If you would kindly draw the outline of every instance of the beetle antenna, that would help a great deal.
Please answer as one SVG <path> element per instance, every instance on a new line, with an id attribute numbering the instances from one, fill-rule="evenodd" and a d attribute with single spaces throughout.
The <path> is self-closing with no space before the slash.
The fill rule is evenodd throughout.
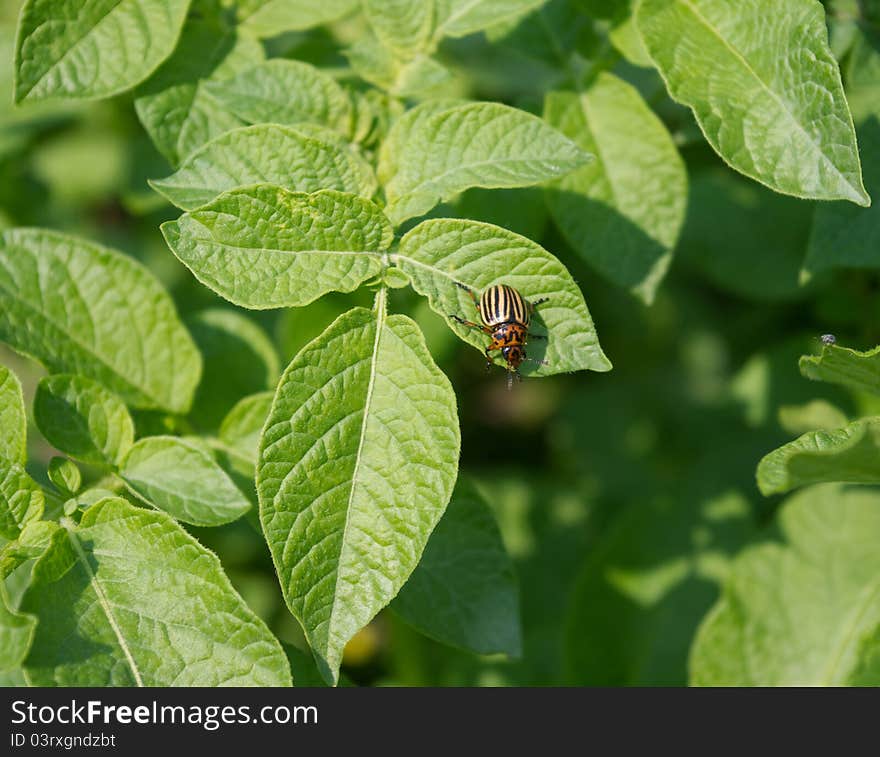
<path id="1" fill-rule="evenodd" d="M 525 360 L 541 365 L 546 366 L 550 365 L 549 364 L 549 362 L 545 360 L 541 360 L 530 357 L 526 357 Z"/>

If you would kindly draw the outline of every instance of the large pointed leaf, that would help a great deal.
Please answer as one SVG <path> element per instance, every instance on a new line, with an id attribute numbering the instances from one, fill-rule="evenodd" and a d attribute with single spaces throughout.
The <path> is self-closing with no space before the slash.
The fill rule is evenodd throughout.
<path id="1" fill-rule="evenodd" d="M 223 108 L 207 91 L 204 85 L 213 80 L 221 80 L 264 59 L 263 49 L 258 41 L 214 19 L 193 19 L 187 23 L 175 52 L 138 91 L 135 106 L 138 117 L 158 149 L 173 165 L 177 165 L 197 148 L 219 135 L 242 124 L 241 120 Z"/>
<path id="2" fill-rule="evenodd" d="M 289 666 L 279 643 L 236 593 L 222 569 L 219 560 L 165 514 L 141 509 L 117 498 L 106 498 L 88 508 L 77 526 L 70 523 L 55 533 L 50 547 L 34 566 L 32 582 L 23 598 L 21 610 L 38 616 L 39 624 L 25 669 L 31 683 L 40 686 L 281 686 L 290 684 Z"/>
<path id="3" fill-rule="evenodd" d="M 848 387 L 855 390 L 880 395 L 880 346 L 864 352 L 836 345 L 823 345 L 821 355 L 803 355 L 799 361 L 799 367 L 802 374 L 812 380 L 823 381 Z"/>
<path id="4" fill-rule="evenodd" d="M 40 380 L 34 399 L 34 419 L 40 431 L 55 448 L 81 461 L 97 465 L 115 465 L 130 448 L 134 439 L 134 424 L 128 410 L 118 397 L 93 380 L 68 374 L 57 374 Z"/>
<path id="5" fill-rule="evenodd" d="M 26 459 L 26 430 L 27 424 L 21 384 L 15 374 L 4 366 L 0 365 L 0 458 L 4 458 L 9 461 L 23 464 Z"/>
<path id="6" fill-rule="evenodd" d="M 88 98 L 108 97 L 131 88 L 147 77 L 173 50 L 190 5 L 190 0 L 28 0 L 22 9 L 17 36 L 15 63 L 16 67 L 15 98 L 17 102 L 57 97 Z"/>
<path id="7" fill-rule="evenodd" d="M 503 653 L 515 657 L 521 654 L 521 639 L 518 590 L 512 562 L 505 549 L 493 514 L 472 483 L 459 479 L 446 512 L 431 535 L 418 566 L 392 603 L 391 608 L 406 621 L 425 634 L 439 641 L 481 654 Z"/>
<path id="8" fill-rule="evenodd" d="M 498 103 L 476 102 L 457 104 L 440 101 L 427 103 L 411 110 L 396 122 L 383 145 L 378 170 L 388 201 L 387 214 L 396 223 L 426 213 L 435 205 L 470 187 L 518 187 L 527 186 L 560 176 L 586 163 L 591 158 L 567 138 L 536 116 Z"/>
<path id="9" fill-rule="evenodd" d="M 227 110 L 248 123 L 273 123 L 290 125 L 305 122 L 318 123 L 348 133 L 351 108 L 349 98 L 332 76 L 311 65 L 298 61 L 282 59 L 273 59 L 245 70 L 230 78 L 205 84 L 205 90 Z"/>
<path id="10" fill-rule="evenodd" d="M 804 485 L 826 482 L 880 483 L 880 418 L 863 418 L 839 429 L 811 431 L 766 455 L 760 462 L 757 471 L 758 485 L 764 495 L 785 492 Z"/>
<path id="11" fill-rule="evenodd" d="M 880 668 L 875 664 L 880 650 L 880 570 L 880 494 L 876 489 L 830 485 L 813 487 L 789 499 L 779 513 L 780 540 L 750 547 L 736 560 L 720 601 L 706 618 L 695 640 L 690 659 L 691 684 L 715 686 L 775 686 L 880 685 Z"/>
<path id="12" fill-rule="evenodd" d="M 368 197 L 375 191 L 375 180 L 368 165 L 353 152 L 336 143 L 323 140 L 296 128 L 272 124 L 261 124 L 230 131 L 210 141 L 190 156 L 174 174 L 164 179 L 150 181 L 151 185 L 176 205 L 188 211 L 210 202 L 226 190 L 261 183 L 277 184 L 292 190 L 311 192 L 323 189 L 334 189 Z"/>
<path id="13" fill-rule="evenodd" d="M 648 50 L 674 98 L 691 107 L 708 141 L 730 166 L 780 192 L 813 199 L 846 199 L 863 206 L 871 203 L 864 188 L 852 119 L 843 91 L 837 64 L 829 48 L 822 5 L 814 0 L 777 0 L 771 10 L 763 0 L 739 0 L 734 5 L 724 0 L 642 0 L 637 11 L 637 23 Z"/>
<path id="14" fill-rule="evenodd" d="M 44 510 L 45 499 L 42 490 L 30 477 L 21 465 L 0 458 L 0 537 L 11 540 L 16 539 L 25 525 L 29 522 L 39 520 Z"/>
<path id="15" fill-rule="evenodd" d="M 193 444 L 174 437 L 155 436 L 141 439 L 129 451 L 120 468 L 120 475 L 135 493 L 148 502 L 186 523 L 202 526 L 217 526 L 236 520 L 250 509 L 250 503 L 225 472 L 207 453 Z"/>
<path id="16" fill-rule="evenodd" d="M 406 234 L 400 242 L 399 251 L 391 257 L 410 278 L 414 289 L 427 297 L 432 308 L 447 319 L 449 326 L 463 339 L 481 350 L 488 346 L 488 336 L 454 321 L 453 314 L 471 321 L 478 317 L 473 300 L 457 284 L 465 284 L 477 293 L 492 284 L 503 283 L 515 287 L 530 301 L 546 296 L 550 300 L 538 307 L 532 321 L 534 333 L 548 336 L 547 341 L 533 341 L 528 350 L 530 357 L 547 361 L 548 365 L 523 363 L 523 372 L 544 375 L 585 369 L 601 371 L 610 370 L 611 364 L 602 352 L 594 326 L 582 294 L 566 269 L 554 256 L 532 241 L 497 226 L 466 220 L 436 219 L 423 222 Z M 496 359 L 502 365 L 503 360 L 499 355 Z"/>
<path id="17" fill-rule="evenodd" d="M 187 410 L 201 371 L 201 359 L 187 331 L 182 327 L 170 297 L 147 269 L 121 253 L 75 237 L 38 229 L 11 229 L 0 235 L 0 339 L 19 351 L 40 360 L 50 371 L 77 373 L 99 381 L 136 407 L 157 407 L 179 412 Z"/>
<path id="18" fill-rule="evenodd" d="M 379 208 L 367 200 L 354 195 L 328 190 L 312 194 L 294 193 L 273 185 L 261 185 L 228 192 L 209 205 L 182 216 L 178 221 L 165 223 L 161 228 L 167 242 L 175 254 L 204 284 L 235 304 L 257 309 L 305 305 L 329 291 L 350 292 L 382 270 L 381 253 L 390 248 L 394 232 Z"/>
<path id="19" fill-rule="evenodd" d="M 383 289 L 375 312 L 357 308 L 343 315 L 295 357 L 280 381 L 260 445 L 257 478 L 261 520 L 288 607 L 302 625 L 326 679 L 335 683 L 345 643 L 395 596 L 416 565 L 431 532 L 446 507 L 456 478 L 460 440 L 455 397 L 449 382 L 432 361 L 416 324 L 402 315 L 385 316 Z"/>
<path id="20" fill-rule="evenodd" d="M 581 255 L 607 277 L 650 303 L 667 269 L 684 220 L 687 197 L 687 179 L 683 163 L 667 130 L 632 86 L 609 73 L 601 73 L 583 93 L 551 92 L 545 101 L 545 119 L 585 150 L 596 155 L 596 160 L 557 180 L 548 190 L 548 204 L 561 232 Z"/>

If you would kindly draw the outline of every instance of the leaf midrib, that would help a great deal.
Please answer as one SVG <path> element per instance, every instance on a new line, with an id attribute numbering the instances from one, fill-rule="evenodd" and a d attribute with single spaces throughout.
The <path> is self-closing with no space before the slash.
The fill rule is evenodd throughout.
<path id="1" fill-rule="evenodd" d="M 363 449 L 367 428 L 370 418 L 370 411 L 376 377 L 378 357 L 381 341 L 387 315 L 386 310 L 386 291 L 384 287 L 379 289 L 376 300 L 376 331 L 370 363 L 370 373 L 364 405 L 363 418 L 361 426 L 358 447 L 351 479 L 351 488 L 346 509 L 345 524 L 340 545 L 340 556 L 336 572 L 327 633 L 328 640 L 332 640 L 334 636 L 334 620 L 338 617 L 336 610 L 339 595 L 338 586 L 340 573 L 343 565 L 343 555 L 346 550 L 348 532 L 352 520 L 351 512 L 358 483 L 357 479 L 363 454 Z"/>
<path id="2" fill-rule="evenodd" d="M 840 642 L 837 650 L 832 652 L 829 664 L 819 685 L 828 686 L 835 685 L 835 678 L 837 674 L 837 670 L 845 654 L 852 644 L 861 622 L 880 595 L 880 577 L 863 590 L 864 599 L 851 615 L 852 620 L 844 630 L 840 638 Z"/>
<path id="3" fill-rule="evenodd" d="M 745 57 L 729 42 L 723 36 L 697 8 L 690 0 L 677 0 L 685 7 L 711 32 L 731 53 L 754 79 L 776 102 L 788 119 L 807 140 L 812 149 L 827 166 L 859 197 L 863 197 L 863 192 L 852 184 L 826 155 L 810 134 L 806 130 L 780 97 L 758 74 Z"/>
<path id="4" fill-rule="evenodd" d="M 65 529 L 81 565 L 89 580 L 98 602 L 108 621 L 115 635 L 138 687 L 144 687 L 144 682 L 127 642 L 113 613 L 111 604 L 96 575 L 92 570 L 85 552 L 74 531 L 68 524 L 63 522 Z"/>

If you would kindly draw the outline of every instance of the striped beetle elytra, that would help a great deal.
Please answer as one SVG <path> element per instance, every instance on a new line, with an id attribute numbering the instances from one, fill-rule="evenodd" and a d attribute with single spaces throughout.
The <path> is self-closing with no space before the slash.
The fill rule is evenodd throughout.
<path id="1" fill-rule="evenodd" d="M 536 307 L 549 299 L 545 297 L 531 302 L 525 299 L 519 291 L 512 287 L 504 284 L 496 284 L 489 287 L 478 297 L 474 291 L 462 283 L 456 282 L 457 286 L 468 292 L 479 314 L 481 323 L 467 320 L 453 314 L 449 317 L 470 328 L 477 329 L 490 336 L 492 341 L 484 350 L 487 360 L 487 371 L 492 363 L 490 352 L 500 350 L 507 366 L 507 387 L 511 388 L 514 375 L 520 380 L 519 366 L 527 360 L 546 365 L 546 361 L 539 361 L 526 355 L 525 347 L 529 339 L 546 339 L 547 337 L 529 333 L 529 326 L 532 314 Z"/>

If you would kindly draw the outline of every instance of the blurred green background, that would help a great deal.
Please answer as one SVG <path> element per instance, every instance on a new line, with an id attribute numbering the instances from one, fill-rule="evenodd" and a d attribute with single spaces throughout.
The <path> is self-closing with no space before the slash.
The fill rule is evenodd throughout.
<path id="1" fill-rule="evenodd" d="M 566 263 L 584 292 L 613 371 L 527 380 L 507 393 L 502 370 L 485 371 L 482 356 L 459 341 L 417 295 L 407 289 L 391 292 L 390 307 L 419 321 L 436 360 L 457 390 L 462 428 L 462 471 L 473 478 L 493 508 L 519 574 L 524 646 L 522 659 L 481 658 L 431 642 L 386 611 L 348 645 L 343 672 L 355 683 L 416 685 L 685 684 L 687 655 L 697 625 L 715 600 L 730 559 L 769 522 L 779 501 L 759 496 L 753 474 L 760 457 L 802 431 L 796 409 L 814 399 L 829 399 L 850 416 L 872 410 L 831 386 L 809 382 L 798 374 L 797 356 L 819 349 L 818 335 L 832 331 L 841 344 L 864 350 L 880 342 L 880 281 L 875 273 L 846 271 L 816 276 L 803 288 L 798 282 L 815 204 L 774 194 L 727 169 L 701 138 L 688 111 L 670 102 L 656 72 L 617 62 L 614 71 L 637 86 L 668 125 L 687 163 L 690 183 L 688 218 L 673 264 L 653 306 L 647 307 L 590 271 L 551 225 L 539 190 L 469 191 L 435 215 L 455 214 L 495 222 L 532 237 Z M 171 171 L 137 122 L 130 95 L 98 103 L 12 107 L 12 59 L 17 0 L 0 6 L 0 227 L 44 226 L 85 236 L 124 251 L 145 263 L 167 286 L 206 356 L 205 380 L 199 392 L 204 432 L 210 432 L 239 396 L 271 387 L 281 366 L 343 310 L 370 302 L 370 292 L 329 296 L 301 310 L 258 312 L 237 310 L 197 283 L 165 246 L 157 226 L 179 214 L 145 183 Z M 554 84 L 555 69 L 478 36 L 445 45 L 441 55 L 457 72 L 455 91 L 480 99 L 501 100 L 539 113 L 543 93 Z M 219 555 L 235 586 L 282 640 L 302 648 L 302 635 L 283 603 L 266 547 L 252 517 L 222 528 L 193 531 Z M 344 64 L 339 51 L 359 30 L 344 25 L 270 40 L 272 52 L 329 66 Z M 235 313 L 264 332 L 269 343 L 256 350 L 226 329 L 217 309 Z M 20 374 L 29 402 L 40 368 L 1 348 L 0 360 Z M 40 479 L 51 452 L 36 432 L 30 434 L 32 473 Z M 141 429 L 162 420 L 141 415 Z"/>

